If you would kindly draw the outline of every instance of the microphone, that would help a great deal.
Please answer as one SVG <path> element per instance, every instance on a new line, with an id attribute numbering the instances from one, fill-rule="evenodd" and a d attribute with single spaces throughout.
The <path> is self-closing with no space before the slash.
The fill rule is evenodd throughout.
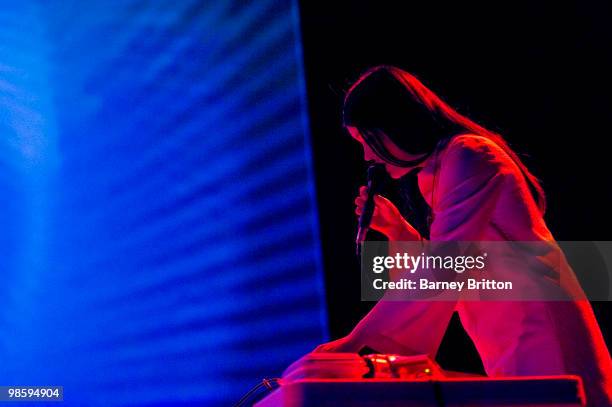
<path id="1" fill-rule="evenodd" d="M 356 238 L 356 253 L 359 257 L 361 253 L 361 243 L 365 241 L 366 235 L 370 225 L 375 207 L 374 197 L 380 190 L 383 183 L 385 172 L 384 164 L 371 164 L 367 170 L 367 198 L 358 222 L 358 230 Z"/>

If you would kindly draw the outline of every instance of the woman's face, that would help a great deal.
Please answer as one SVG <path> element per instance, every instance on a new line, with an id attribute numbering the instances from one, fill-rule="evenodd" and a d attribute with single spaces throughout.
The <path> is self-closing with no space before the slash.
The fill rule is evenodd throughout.
<path id="1" fill-rule="evenodd" d="M 355 140 L 359 141 L 363 148 L 364 154 L 364 160 L 384 164 L 387 172 L 394 179 L 400 178 L 419 165 L 408 167 L 400 167 L 386 162 L 375 153 L 364 140 L 359 131 L 356 127 L 347 126 L 347 129 L 350 134 Z M 389 138 L 385 135 L 383 135 L 381 140 L 383 144 L 391 154 L 401 160 L 410 161 L 421 158 L 427 154 L 414 155 L 406 152 L 399 147 Z"/>

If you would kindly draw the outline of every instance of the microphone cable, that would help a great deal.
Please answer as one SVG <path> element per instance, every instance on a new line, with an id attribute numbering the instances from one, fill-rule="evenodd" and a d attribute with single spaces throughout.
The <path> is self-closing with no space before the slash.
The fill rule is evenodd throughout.
<path id="1" fill-rule="evenodd" d="M 260 383 L 255 386 L 244 395 L 233 407 L 241 407 L 246 405 L 251 406 L 256 402 L 263 398 L 263 395 L 272 391 L 279 387 L 281 383 L 281 378 L 264 378 Z M 265 388 L 265 391 L 258 392 L 261 388 Z"/>

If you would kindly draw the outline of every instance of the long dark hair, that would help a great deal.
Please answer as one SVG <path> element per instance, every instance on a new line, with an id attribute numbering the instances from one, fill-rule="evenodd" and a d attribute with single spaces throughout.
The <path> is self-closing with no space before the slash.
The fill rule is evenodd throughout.
<path id="1" fill-rule="evenodd" d="M 370 69 L 363 73 L 349 89 L 345 96 L 343 112 L 343 125 L 356 127 L 366 142 L 379 157 L 392 164 L 405 167 L 415 166 L 429 157 L 443 142 L 460 133 L 468 133 L 486 137 L 502 148 L 515 162 L 526 178 L 531 189 L 540 212 L 544 214 L 546 207 L 546 198 L 539 181 L 528 169 L 500 135 L 483 127 L 456 111 L 425 86 L 414 76 L 394 66 L 382 65 Z M 381 141 L 384 134 L 403 150 L 414 155 L 425 154 L 422 158 L 410 161 L 401 160 L 391 154 Z"/>

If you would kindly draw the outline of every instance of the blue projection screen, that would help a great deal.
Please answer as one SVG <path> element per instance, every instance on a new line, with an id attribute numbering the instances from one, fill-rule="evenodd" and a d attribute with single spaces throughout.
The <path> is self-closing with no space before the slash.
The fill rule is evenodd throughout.
<path id="1" fill-rule="evenodd" d="M 64 405 L 93 406 L 146 405 L 230 405 L 264 377 L 278 376 L 288 364 L 327 338 L 322 274 L 296 1 L 47 1 L 25 0 L 17 2 L 1 1 L 0 92 L 0 170 L 0 262 L 4 277 L 0 292 L 0 385 L 64 385 Z"/>

